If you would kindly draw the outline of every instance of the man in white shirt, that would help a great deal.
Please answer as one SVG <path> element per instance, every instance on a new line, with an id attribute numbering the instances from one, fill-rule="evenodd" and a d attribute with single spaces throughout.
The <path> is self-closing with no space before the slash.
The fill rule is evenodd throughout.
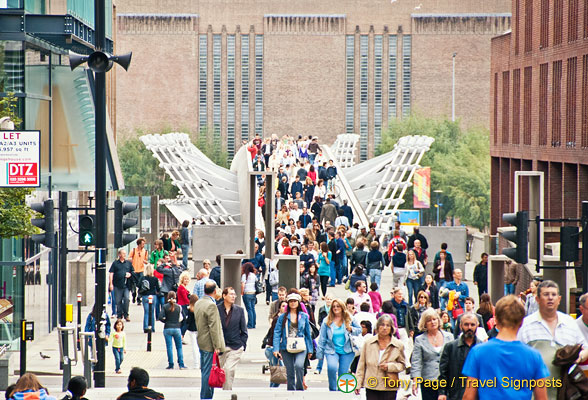
<path id="1" fill-rule="evenodd" d="M 350 296 L 354 301 L 356 309 L 360 309 L 361 304 L 365 303 L 369 303 L 369 312 L 373 314 L 373 308 L 370 296 L 366 292 L 367 287 L 365 281 L 357 281 L 355 285 L 357 291 Z"/>
<path id="2" fill-rule="evenodd" d="M 359 306 L 360 311 L 356 313 L 353 317 L 353 320 L 359 325 L 361 325 L 361 322 L 366 320 L 370 322 L 373 330 L 376 326 L 377 320 L 374 314 L 369 312 L 370 306 L 366 303 L 364 303 Z"/>
<path id="3" fill-rule="evenodd" d="M 558 285 L 554 281 L 546 280 L 539 284 L 537 290 L 537 302 L 539 306 L 539 310 L 525 318 L 517 336 L 520 341 L 534 347 L 539 351 L 553 378 L 561 379 L 561 371 L 559 367 L 552 364 L 557 349 L 563 346 L 581 344 L 583 348 L 576 363 L 582 363 L 588 361 L 588 349 L 587 342 L 578 325 L 571 316 L 558 311 L 561 298 Z M 549 398 L 556 398 L 557 388 L 547 388 Z"/>

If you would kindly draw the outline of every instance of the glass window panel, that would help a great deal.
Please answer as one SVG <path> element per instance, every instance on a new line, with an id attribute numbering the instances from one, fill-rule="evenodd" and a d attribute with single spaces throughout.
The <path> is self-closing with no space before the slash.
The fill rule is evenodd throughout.
<path id="1" fill-rule="evenodd" d="M 213 117 L 214 137 L 215 143 L 219 144 L 221 136 L 221 50 L 222 46 L 221 39 L 222 41 L 221 35 L 213 35 Z"/>
<path id="2" fill-rule="evenodd" d="M 367 160 L 368 152 L 368 43 L 369 37 L 363 34 L 360 38 L 360 153 L 360 160 L 363 161 Z"/>
<path id="3" fill-rule="evenodd" d="M 0 41 L 0 92 L 24 92 L 24 78 L 25 74 L 24 61 L 24 55 L 22 42 L 18 41 Z"/>
<path id="4" fill-rule="evenodd" d="M 354 129 L 354 76 L 355 72 L 354 67 L 354 51 L 355 39 L 354 35 L 347 35 L 346 38 L 346 115 L 346 133 L 353 133 Z"/>
<path id="5" fill-rule="evenodd" d="M 397 47 L 397 35 L 389 35 L 389 56 L 388 99 L 388 115 L 389 119 L 396 118 L 397 116 Z"/>
<path id="6" fill-rule="evenodd" d="M 374 145 L 378 147 L 381 142 L 382 122 L 382 68 L 383 42 L 382 35 L 376 35 L 374 38 Z"/>
<path id="7" fill-rule="evenodd" d="M 205 33 L 199 37 L 199 126 L 201 131 L 206 130 L 207 124 L 207 75 L 208 71 L 207 66 L 207 37 Z"/>
<path id="8" fill-rule="evenodd" d="M 235 150 L 235 35 L 228 35 L 227 38 L 227 149 L 229 157 L 233 157 Z"/>
<path id="9" fill-rule="evenodd" d="M 249 35 L 242 35 L 241 40 L 241 140 L 249 140 L 249 84 Z"/>
<path id="10" fill-rule="evenodd" d="M 255 133 L 258 133 L 263 136 L 263 35 L 256 35 L 255 38 Z"/>
<path id="11" fill-rule="evenodd" d="M 35 49 L 27 48 L 25 52 L 25 89 L 27 93 L 49 96 L 50 95 L 49 84 L 49 64 L 50 56 Z"/>
<path id="12" fill-rule="evenodd" d="M 411 107 L 411 35 L 404 35 L 402 40 L 403 44 L 403 50 L 402 54 L 403 58 L 402 71 L 402 116 L 406 117 L 410 115 Z"/>

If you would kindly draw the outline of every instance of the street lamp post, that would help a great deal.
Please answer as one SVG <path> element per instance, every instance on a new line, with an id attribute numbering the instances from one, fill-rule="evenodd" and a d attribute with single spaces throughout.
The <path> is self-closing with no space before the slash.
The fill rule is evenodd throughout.
<path id="1" fill-rule="evenodd" d="M 452 121 L 455 122 L 455 62 L 457 53 L 455 52 L 453 53 L 452 64 L 452 114 Z"/>
<path id="2" fill-rule="evenodd" d="M 437 208 L 437 226 L 439 226 L 440 214 L 440 208 L 442 205 L 443 204 L 439 202 L 440 198 L 440 194 L 444 192 L 441 190 L 435 190 L 434 193 L 436 193 L 436 203 L 435 207 Z"/>

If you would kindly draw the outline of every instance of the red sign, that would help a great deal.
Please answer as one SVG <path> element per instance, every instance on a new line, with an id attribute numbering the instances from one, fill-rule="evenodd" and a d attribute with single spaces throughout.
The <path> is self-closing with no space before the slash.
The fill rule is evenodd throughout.
<path id="1" fill-rule="evenodd" d="M 39 185 L 39 178 L 38 174 L 39 170 L 37 163 L 8 163 L 8 183 L 16 185 Z"/>

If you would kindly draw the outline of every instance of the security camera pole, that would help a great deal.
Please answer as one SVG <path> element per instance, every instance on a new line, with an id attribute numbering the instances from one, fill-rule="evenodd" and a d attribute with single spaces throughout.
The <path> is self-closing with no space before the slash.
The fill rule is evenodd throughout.
<path id="1" fill-rule="evenodd" d="M 96 218 L 96 259 L 95 282 L 96 286 L 95 303 L 106 307 L 106 264 L 107 242 L 107 210 L 106 187 L 106 92 L 105 72 L 95 71 L 95 172 Z M 96 339 L 97 361 L 94 370 L 94 383 L 96 388 L 105 387 L 105 337 L 101 334 L 102 326 L 105 322 L 101 317 L 96 316 Z M 106 46 L 105 29 L 105 0 L 95 0 L 95 46 L 97 51 L 105 51 Z"/>

